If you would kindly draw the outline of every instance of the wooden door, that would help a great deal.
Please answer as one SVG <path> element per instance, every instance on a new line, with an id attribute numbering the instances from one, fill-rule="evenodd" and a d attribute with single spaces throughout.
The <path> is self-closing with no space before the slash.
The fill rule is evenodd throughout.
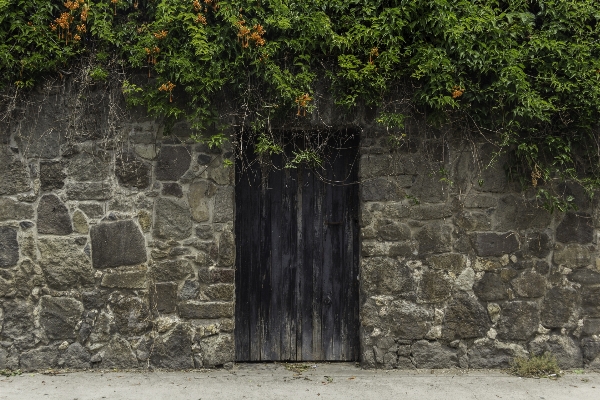
<path id="1" fill-rule="evenodd" d="M 281 156 L 274 159 L 275 167 L 263 178 L 259 165 L 238 175 L 236 181 L 236 306 L 235 336 L 237 361 L 300 360 L 327 360 L 350 361 L 359 359 L 358 308 L 358 211 L 359 207 L 357 177 L 358 165 L 358 140 L 335 150 L 323 167 L 314 170 L 283 168 Z"/>

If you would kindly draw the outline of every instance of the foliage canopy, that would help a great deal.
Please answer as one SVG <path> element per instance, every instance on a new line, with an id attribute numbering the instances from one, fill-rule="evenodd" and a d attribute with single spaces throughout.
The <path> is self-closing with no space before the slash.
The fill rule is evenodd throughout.
<path id="1" fill-rule="evenodd" d="M 151 113 L 171 119 L 187 118 L 200 131 L 218 119 L 214 96 L 225 89 L 235 100 L 248 124 L 262 131 L 271 119 L 309 116 L 314 108 L 317 88 L 332 95 L 335 102 L 349 111 L 361 104 L 378 108 L 378 122 L 401 133 L 410 109 L 427 116 L 432 124 L 454 121 L 495 141 L 500 147 L 513 149 L 521 161 L 519 172 L 536 187 L 538 180 L 548 181 L 558 176 L 577 180 L 589 188 L 598 186 L 600 91 L 600 3 L 596 0 L 201 0 L 76 0 L 70 1 L 34 0 L 0 0 L 0 84 L 3 90 L 29 88 L 45 74 L 55 74 L 70 68 L 77 58 L 88 57 L 95 63 L 88 73 L 95 82 L 108 78 L 111 59 L 123 70 L 151 77 L 143 82 L 123 82 L 123 92 L 132 103 L 145 105 Z M 271 152 L 280 148 L 272 139 L 259 134 L 252 139 Z"/>

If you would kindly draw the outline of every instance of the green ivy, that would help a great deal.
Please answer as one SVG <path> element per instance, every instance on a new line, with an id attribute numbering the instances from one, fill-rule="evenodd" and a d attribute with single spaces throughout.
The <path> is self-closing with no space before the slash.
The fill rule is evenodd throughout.
<path id="1" fill-rule="evenodd" d="M 69 2 L 42 0 L 14 1 L 0 0 L 0 87 L 31 88 L 41 77 L 70 69 L 79 57 L 94 55 L 98 65 L 92 72 L 92 79 L 103 80 L 106 60 L 115 58 L 133 78 L 122 85 L 129 103 L 147 106 L 150 113 L 173 121 L 184 118 L 190 121 L 200 137 L 219 119 L 216 97 L 224 91 L 240 110 L 249 126 L 266 126 L 278 118 L 308 118 L 314 109 L 317 92 L 332 93 L 337 104 L 349 111 L 364 105 L 378 108 L 378 122 L 394 131 L 391 142 L 402 143 L 404 124 L 409 115 L 393 101 L 403 92 L 413 108 L 434 121 L 454 121 L 493 140 L 502 148 L 515 150 L 521 163 L 520 173 L 535 186 L 555 178 L 574 179 L 591 189 L 599 185 L 598 123 L 600 115 L 600 3 L 596 0 L 307 0 L 147 0 L 85 1 L 68 11 Z M 73 18 L 66 37 L 56 29 L 56 19 L 66 12 Z M 259 132 L 253 137 L 266 154 L 276 152 L 281 143 L 266 143 Z M 317 162 L 319 155 L 298 151 L 299 157 Z M 75 41 L 78 24 L 86 27 Z M 84 22 L 80 12 L 85 8 L 88 12 Z M 206 139 L 216 144 L 222 139 Z"/>

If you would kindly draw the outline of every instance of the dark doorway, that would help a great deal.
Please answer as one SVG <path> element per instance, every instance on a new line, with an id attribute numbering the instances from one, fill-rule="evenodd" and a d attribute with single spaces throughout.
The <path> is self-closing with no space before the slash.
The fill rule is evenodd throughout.
<path id="1" fill-rule="evenodd" d="M 330 146 L 332 152 L 321 168 L 284 168 L 282 156 L 274 156 L 273 163 L 275 167 L 264 173 L 258 162 L 241 172 L 239 164 L 236 188 L 236 285 L 235 336 L 237 361 L 316 360 L 352 361 L 359 359 L 358 278 L 359 249 L 358 244 L 358 138 L 337 146 Z"/>

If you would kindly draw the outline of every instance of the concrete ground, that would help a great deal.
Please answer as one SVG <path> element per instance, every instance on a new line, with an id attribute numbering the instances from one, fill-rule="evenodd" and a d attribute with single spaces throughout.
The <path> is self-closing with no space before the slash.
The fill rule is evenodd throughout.
<path id="1" fill-rule="evenodd" d="M 500 371 L 421 370 L 417 371 L 388 371 L 362 370 L 353 364 L 329 363 L 319 363 L 300 373 L 292 371 L 284 364 L 238 364 L 231 370 L 212 370 L 181 372 L 122 372 L 96 371 L 48 374 L 38 373 L 25 373 L 19 376 L 7 377 L 0 376 L 0 399 L 57 399 L 64 400 L 113 399 L 165 399 L 169 400 L 248 399 L 378 399 L 436 399 L 480 400 L 487 399 L 541 399 L 545 400 L 564 399 L 600 399 L 600 373 L 578 371 L 570 372 L 556 380 L 546 379 L 526 379 L 512 376 Z"/>

